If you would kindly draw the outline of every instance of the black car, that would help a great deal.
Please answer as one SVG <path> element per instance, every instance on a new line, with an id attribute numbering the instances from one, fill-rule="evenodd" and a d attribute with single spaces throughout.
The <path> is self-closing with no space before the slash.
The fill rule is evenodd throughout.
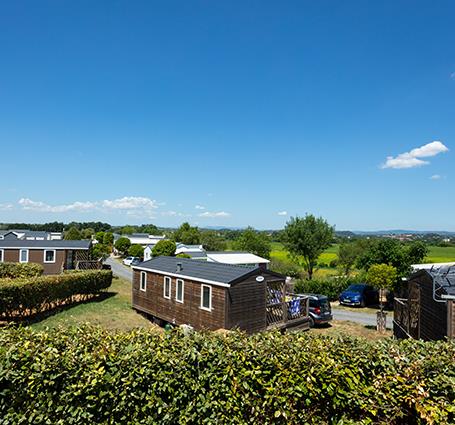
<path id="1" fill-rule="evenodd" d="M 327 296 L 316 294 L 300 294 L 303 296 L 307 296 L 309 299 L 309 305 L 310 327 L 314 327 L 315 325 L 326 324 L 330 322 L 333 319 L 331 311 L 331 306 Z"/>

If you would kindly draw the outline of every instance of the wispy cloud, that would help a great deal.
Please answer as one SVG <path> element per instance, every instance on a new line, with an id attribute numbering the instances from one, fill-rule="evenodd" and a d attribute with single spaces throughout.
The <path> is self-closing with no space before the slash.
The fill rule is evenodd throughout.
<path id="1" fill-rule="evenodd" d="M 288 212 L 287 214 L 287 211 L 281 211 L 277 213 L 279 216 L 287 216 Z"/>
<path id="2" fill-rule="evenodd" d="M 55 213 L 78 212 L 105 211 L 113 211 L 124 212 L 131 215 L 148 217 L 152 216 L 159 204 L 156 201 L 146 197 L 138 197 L 129 196 L 112 200 L 90 201 L 86 201 L 82 202 L 78 201 L 69 204 L 51 205 L 41 201 L 35 201 L 28 198 L 21 198 L 18 202 L 19 206 L 26 210 L 41 212 Z"/>
<path id="3" fill-rule="evenodd" d="M 206 211 L 202 213 L 201 213 L 197 216 L 201 217 L 206 218 L 226 218 L 231 216 L 231 214 L 227 212 L 222 211 L 218 212 L 212 212 Z"/>
<path id="4" fill-rule="evenodd" d="M 441 179 L 441 175 L 437 174 L 435 174 L 431 176 L 430 179 L 433 180 L 437 180 Z"/>
<path id="5" fill-rule="evenodd" d="M 12 205 L 14 204 L 6 203 L 0 203 L 0 210 L 3 211 L 12 210 L 14 206 Z"/>
<path id="6" fill-rule="evenodd" d="M 200 205 L 195 205 L 195 209 L 201 210 L 205 210 L 206 208 L 204 206 Z"/>
<path id="7" fill-rule="evenodd" d="M 399 169 L 413 168 L 429 164 L 429 161 L 423 160 L 420 158 L 426 158 L 435 156 L 441 153 L 447 152 L 449 150 L 441 141 L 434 141 L 432 142 L 411 150 L 411 151 L 400 154 L 396 157 L 388 156 L 384 164 L 381 165 L 381 168 L 386 169 L 386 168 Z"/>

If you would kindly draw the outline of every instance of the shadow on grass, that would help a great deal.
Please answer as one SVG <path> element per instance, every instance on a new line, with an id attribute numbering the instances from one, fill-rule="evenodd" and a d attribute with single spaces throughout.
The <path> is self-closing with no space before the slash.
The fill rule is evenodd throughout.
<path id="1" fill-rule="evenodd" d="M 48 310 L 32 314 L 32 315 L 22 318 L 11 318 L 5 321 L 2 325 L 20 324 L 21 325 L 30 325 L 39 322 L 63 311 L 69 310 L 77 306 L 81 305 L 97 303 L 102 302 L 117 295 L 117 292 L 106 291 L 95 295 L 89 298 L 62 305 L 60 305 Z"/>

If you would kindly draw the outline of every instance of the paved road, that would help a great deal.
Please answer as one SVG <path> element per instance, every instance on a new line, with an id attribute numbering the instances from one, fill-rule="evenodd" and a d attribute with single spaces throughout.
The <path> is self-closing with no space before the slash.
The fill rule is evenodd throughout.
<path id="1" fill-rule="evenodd" d="M 348 310 L 343 310 L 341 306 L 340 308 L 332 308 L 332 312 L 334 320 L 343 320 L 350 321 L 362 324 L 368 326 L 376 326 L 376 314 L 360 312 L 355 312 Z M 386 328 L 392 328 L 393 314 L 392 312 L 387 312 L 387 321 Z"/>
<path id="2" fill-rule="evenodd" d="M 107 258 L 109 259 L 106 259 L 105 263 L 111 265 L 112 270 L 113 274 L 130 281 L 132 280 L 132 269 L 119 263 L 118 261 L 111 257 Z"/>

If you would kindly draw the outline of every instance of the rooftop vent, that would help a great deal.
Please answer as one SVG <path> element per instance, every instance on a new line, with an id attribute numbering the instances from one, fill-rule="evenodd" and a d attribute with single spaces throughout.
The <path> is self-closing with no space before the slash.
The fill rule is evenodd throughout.
<path id="1" fill-rule="evenodd" d="M 181 272 L 183 268 L 182 265 L 183 264 L 179 262 L 178 264 L 177 262 L 177 272 Z"/>

